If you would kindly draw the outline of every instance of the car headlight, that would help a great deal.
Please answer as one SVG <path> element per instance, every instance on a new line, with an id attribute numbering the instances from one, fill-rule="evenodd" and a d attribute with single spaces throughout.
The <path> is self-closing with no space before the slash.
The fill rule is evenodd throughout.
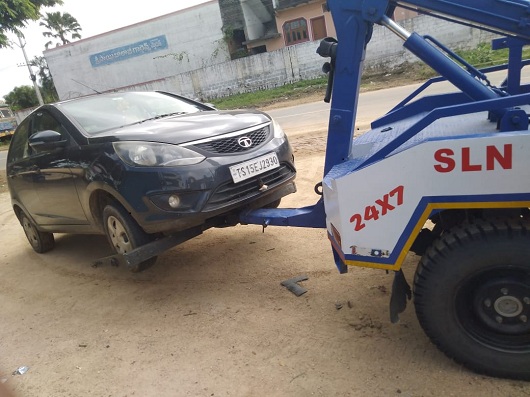
<path id="1" fill-rule="evenodd" d="M 113 146 L 120 159 L 131 166 L 176 166 L 191 165 L 199 163 L 206 158 L 195 151 L 175 145 L 146 142 L 142 142 L 128 141 L 126 142 L 114 142 Z"/>
<path id="2" fill-rule="evenodd" d="M 273 119 L 273 124 L 272 122 L 273 128 L 274 138 L 280 139 L 284 139 L 285 138 L 285 134 L 281 126 Z"/>

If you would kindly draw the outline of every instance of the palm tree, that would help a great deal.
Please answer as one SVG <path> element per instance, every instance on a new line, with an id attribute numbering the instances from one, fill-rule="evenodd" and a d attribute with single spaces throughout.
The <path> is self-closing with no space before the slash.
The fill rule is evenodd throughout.
<path id="1" fill-rule="evenodd" d="M 39 26 L 43 26 L 50 31 L 43 32 L 43 36 L 60 40 L 62 44 L 66 44 L 70 42 L 66 36 L 70 35 L 72 39 L 79 39 L 82 37 L 78 32 L 82 29 L 76 19 L 68 13 L 61 14 L 61 12 L 53 12 L 49 13 L 47 12 Z M 46 50 L 54 41 L 50 41 L 45 44 Z"/>

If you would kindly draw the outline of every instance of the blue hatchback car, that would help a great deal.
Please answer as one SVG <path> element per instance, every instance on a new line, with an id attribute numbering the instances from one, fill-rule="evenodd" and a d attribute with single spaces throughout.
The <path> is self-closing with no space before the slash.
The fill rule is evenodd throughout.
<path id="1" fill-rule="evenodd" d="M 218 111 L 207 105 L 173 94 L 162 92 L 124 92 L 92 96 L 40 106 L 19 125 L 12 139 L 7 160 L 8 185 L 14 210 L 34 250 L 41 253 L 51 250 L 54 245 L 53 233 L 105 233 L 116 254 L 123 254 L 165 235 L 172 235 L 194 228 L 205 228 L 238 224 L 238 213 L 246 209 L 278 206 L 282 197 L 296 191 L 294 157 L 290 144 L 280 126 L 265 113 L 258 111 Z M 141 271 L 155 261 L 150 259 L 134 267 L 134 271 Z"/>

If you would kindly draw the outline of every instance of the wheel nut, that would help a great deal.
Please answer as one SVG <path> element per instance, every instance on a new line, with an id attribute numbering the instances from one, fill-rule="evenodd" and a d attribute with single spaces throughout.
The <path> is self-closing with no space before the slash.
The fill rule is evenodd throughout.
<path id="1" fill-rule="evenodd" d="M 501 316 L 496 316 L 496 320 L 499 324 L 503 322 L 503 320 Z"/>
<path id="2" fill-rule="evenodd" d="M 491 307 L 492 303 L 490 299 L 486 299 L 484 302 L 484 305 L 489 308 Z"/>
<path id="3" fill-rule="evenodd" d="M 504 295 L 508 295 L 508 289 L 506 288 L 502 288 L 501 291 L 502 294 Z"/>
<path id="4" fill-rule="evenodd" d="M 527 323 L 528 319 L 526 315 L 521 315 L 519 318 L 523 323 Z"/>
<path id="5" fill-rule="evenodd" d="M 530 304 L 530 298 L 526 297 L 524 297 L 523 300 L 525 304 Z"/>

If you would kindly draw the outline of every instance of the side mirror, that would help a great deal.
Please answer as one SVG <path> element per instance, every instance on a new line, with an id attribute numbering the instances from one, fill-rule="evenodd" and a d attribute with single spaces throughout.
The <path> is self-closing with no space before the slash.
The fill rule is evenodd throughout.
<path id="1" fill-rule="evenodd" d="M 31 148 L 37 152 L 50 151 L 58 148 L 62 148 L 66 146 L 68 142 L 67 140 L 63 140 L 62 134 L 52 130 L 44 130 L 36 133 L 30 136 L 28 141 Z"/>

